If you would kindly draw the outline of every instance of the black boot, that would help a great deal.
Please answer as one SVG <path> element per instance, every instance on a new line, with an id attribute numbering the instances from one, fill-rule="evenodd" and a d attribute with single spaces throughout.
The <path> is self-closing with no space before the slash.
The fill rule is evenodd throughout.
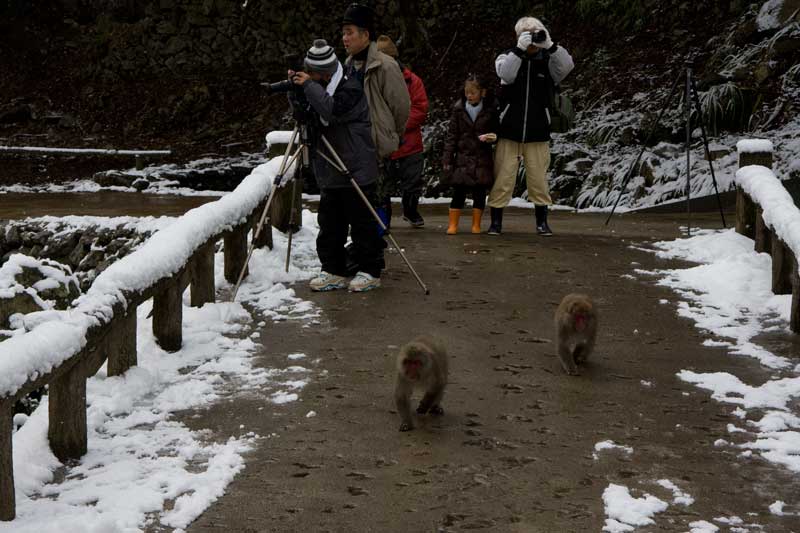
<path id="1" fill-rule="evenodd" d="M 424 220 L 421 216 L 418 211 L 419 198 L 414 193 L 407 193 L 403 195 L 403 206 L 404 212 L 403 219 L 415 228 L 420 228 L 424 226 Z"/>
<path id="2" fill-rule="evenodd" d="M 490 210 L 491 223 L 487 233 L 489 235 L 500 235 L 502 232 L 502 220 L 503 208 L 499 208 L 491 207 Z"/>
<path id="3" fill-rule="evenodd" d="M 545 236 L 552 236 L 553 233 L 547 222 L 548 207 L 546 205 L 542 206 L 535 206 L 536 229 L 538 235 Z"/>

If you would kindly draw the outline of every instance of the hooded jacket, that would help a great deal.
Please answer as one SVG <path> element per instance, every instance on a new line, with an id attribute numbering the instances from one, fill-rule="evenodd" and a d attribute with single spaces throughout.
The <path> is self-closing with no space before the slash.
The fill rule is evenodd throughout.
<path id="1" fill-rule="evenodd" d="M 540 51 L 532 55 L 515 48 L 498 56 L 495 62 L 496 71 L 501 80 L 500 126 L 498 132 L 498 137 L 524 143 L 531 142 L 545 142 L 550 140 L 550 100 L 555 88 L 574 68 L 572 57 L 565 49 L 555 44 L 551 49 Z"/>
<path id="2" fill-rule="evenodd" d="M 389 56 L 379 51 L 375 42 L 370 42 L 363 72 L 363 85 L 369 105 L 369 117 L 371 121 L 373 141 L 379 158 L 386 158 L 398 149 L 409 117 L 410 109 L 410 99 L 404 78 L 397 62 Z M 346 74 L 351 78 L 356 78 L 352 55 L 346 59 Z"/>
<path id="3" fill-rule="evenodd" d="M 489 98 L 483 98 L 483 106 L 473 122 L 465 108 L 465 100 L 463 97 L 453 105 L 448 132 L 445 140 L 443 162 L 452 166 L 452 171 L 442 177 L 441 183 L 445 185 L 455 185 L 472 187 L 478 185 L 488 187 L 493 184 L 493 156 L 492 145 L 479 140 L 478 136 L 487 133 L 496 133 L 497 124 L 497 113 L 495 101 Z"/>
<path id="4" fill-rule="evenodd" d="M 309 79 L 302 86 L 307 100 L 322 120 L 320 124 L 312 130 L 316 134 L 312 141 L 312 166 L 319 189 L 345 188 L 352 186 L 347 176 L 337 170 L 321 156 L 324 154 L 335 161 L 319 137 L 324 135 L 359 185 L 364 186 L 374 183 L 377 179 L 378 170 L 376 153 L 372 138 L 369 117 L 369 109 L 363 89 L 357 80 L 343 76 L 331 96 L 324 86 Z"/>
<path id="5" fill-rule="evenodd" d="M 410 114 L 406 124 L 402 142 L 399 149 L 390 155 L 391 160 L 397 159 L 418 153 L 423 152 L 424 149 L 421 130 L 422 124 L 426 121 L 429 107 L 429 103 L 425 88 L 422 80 L 407 67 L 402 67 L 402 73 L 405 80 L 410 99 Z"/>

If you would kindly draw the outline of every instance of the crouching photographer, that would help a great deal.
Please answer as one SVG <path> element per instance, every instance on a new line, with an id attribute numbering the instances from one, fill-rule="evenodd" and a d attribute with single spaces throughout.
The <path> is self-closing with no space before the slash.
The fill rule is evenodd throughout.
<path id="1" fill-rule="evenodd" d="M 319 232 L 316 243 L 322 271 L 309 283 L 313 291 L 325 291 L 348 288 L 357 293 L 380 287 L 380 275 L 384 265 L 382 240 L 375 230 L 375 222 L 369 208 L 349 181 L 350 177 L 337 170 L 331 163 L 337 159 L 328 153 L 321 136 L 326 139 L 371 203 L 375 203 L 378 171 L 376 150 L 371 136 L 368 101 L 358 79 L 345 77 L 343 69 L 332 48 L 325 40 L 316 39 L 304 59 L 305 72 L 289 71 L 289 79 L 301 88 L 311 109 L 318 115 L 319 123 L 311 132 L 312 166 L 321 194 L 318 215 Z M 353 243 L 353 252 L 360 269 L 348 284 L 345 247 L 349 230 Z"/>

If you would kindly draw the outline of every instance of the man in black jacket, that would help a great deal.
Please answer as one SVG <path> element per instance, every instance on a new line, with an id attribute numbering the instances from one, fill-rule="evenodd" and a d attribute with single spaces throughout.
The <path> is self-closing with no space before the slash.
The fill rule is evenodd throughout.
<path id="1" fill-rule="evenodd" d="M 381 271 L 384 265 L 382 240 L 375 229 L 376 223 L 368 208 L 350 182 L 348 177 L 332 166 L 322 154 L 335 161 L 319 137 L 325 136 L 364 193 L 374 204 L 378 171 L 376 151 L 372 138 L 367 99 L 360 81 L 347 77 L 331 46 L 319 38 L 305 56 L 305 65 L 307 72 L 288 72 L 294 84 L 302 86 L 305 97 L 319 118 L 320 128 L 313 128 L 317 138 L 312 139 L 312 167 L 321 192 L 318 219 L 320 229 L 317 239 L 317 250 L 321 265 L 321 273 L 309 282 L 313 291 L 325 291 L 347 288 L 355 292 L 362 292 L 379 287 Z M 344 247 L 349 231 L 353 242 L 353 254 L 361 269 L 348 284 L 346 277 L 346 260 Z"/>
<path id="2" fill-rule="evenodd" d="M 547 220 L 548 205 L 552 205 L 546 178 L 546 174 L 550 161 L 550 98 L 555 88 L 574 68 L 573 60 L 565 49 L 551 40 L 549 33 L 537 18 L 525 17 L 516 22 L 515 29 L 518 40 L 516 47 L 498 56 L 495 62 L 496 71 L 501 81 L 500 126 L 498 132 L 498 142 L 495 155 L 495 182 L 490 193 L 488 201 L 491 216 L 490 235 L 499 235 L 502 230 L 502 211 L 511 199 L 520 159 L 525 163 L 528 199 L 535 204 L 537 233 L 541 235 L 553 235 Z"/>

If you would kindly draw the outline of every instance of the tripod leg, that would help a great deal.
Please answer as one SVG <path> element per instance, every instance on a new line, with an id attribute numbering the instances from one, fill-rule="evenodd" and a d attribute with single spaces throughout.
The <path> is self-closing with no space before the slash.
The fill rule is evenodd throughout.
<path id="1" fill-rule="evenodd" d="M 642 147 L 638 155 L 628 170 L 624 179 L 618 196 L 610 213 L 605 222 L 605 225 L 608 225 L 628 184 L 633 175 L 634 169 L 638 167 L 640 161 L 643 154 L 662 118 L 667 109 L 671 103 L 680 82 L 682 76 L 678 75 L 675 80 L 668 96 Z"/>
<path id="2" fill-rule="evenodd" d="M 318 153 L 338 170 L 344 174 L 349 178 L 351 184 L 370 212 L 381 228 L 385 232 L 384 235 L 388 237 L 393 246 L 406 264 L 418 283 L 427 295 L 431 293 L 409 261 L 389 230 L 378 215 L 373 206 L 342 161 L 339 156 L 323 134 L 321 139 L 335 161 L 319 151 Z"/>
<path id="3" fill-rule="evenodd" d="M 687 67 L 686 72 L 685 97 L 686 129 L 686 169 L 687 173 L 686 178 L 687 219 L 687 235 L 691 237 L 691 207 L 690 203 L 691 197 L 691 82 L 691 67 Z"/>
<path id="4" fill-rule="evenodd" d="M 276 190 L 280 186 L 286 169 L 290 167 L 298 159 L 304 146 L 300 146 L 296 152 L 288 160 L 288 148 L 281 165 L 281 171 L 276 176 L 274 180 L 273 185 L 264 208 L 262 211 L 258 225 L 250 245 L 245 263 L 239 275 L 235 285 L 231 301 L 234 301 L 239 289 L 254 249 L 256 240 L 260 234 L 270 209 Z M 296 136 L 296 130 L 293 136 L 293 142 Z"/>
<path id="5" fill-rule="evenodd" d="M 706 132 L 702 115 L 702 110 L 696 86 L 693 78 L 691 78 L 691 86 L 693 99 L 701 130 L 705 151 L 706 158 L 708 161 L 711 175 L 719 210 L 721 217 L 723 228 L 727 228 L 720 197 L 712 159 L 710 154 L 708 138 Z"/>
<path id="6" fill-rule="evenodd" d="M 294 225 L 296 218 L 296 211 L 295 200 L 297 192 L 297 185 L 300 178 L 300 172 L 298 171 L 295 175 L 292 186 L 291 197 L 291 205 L 289 221 L 289 231 L 285 264 L 285 272 L 288 273 L 291 254 L 293 236 L 294 232 Z"/>

